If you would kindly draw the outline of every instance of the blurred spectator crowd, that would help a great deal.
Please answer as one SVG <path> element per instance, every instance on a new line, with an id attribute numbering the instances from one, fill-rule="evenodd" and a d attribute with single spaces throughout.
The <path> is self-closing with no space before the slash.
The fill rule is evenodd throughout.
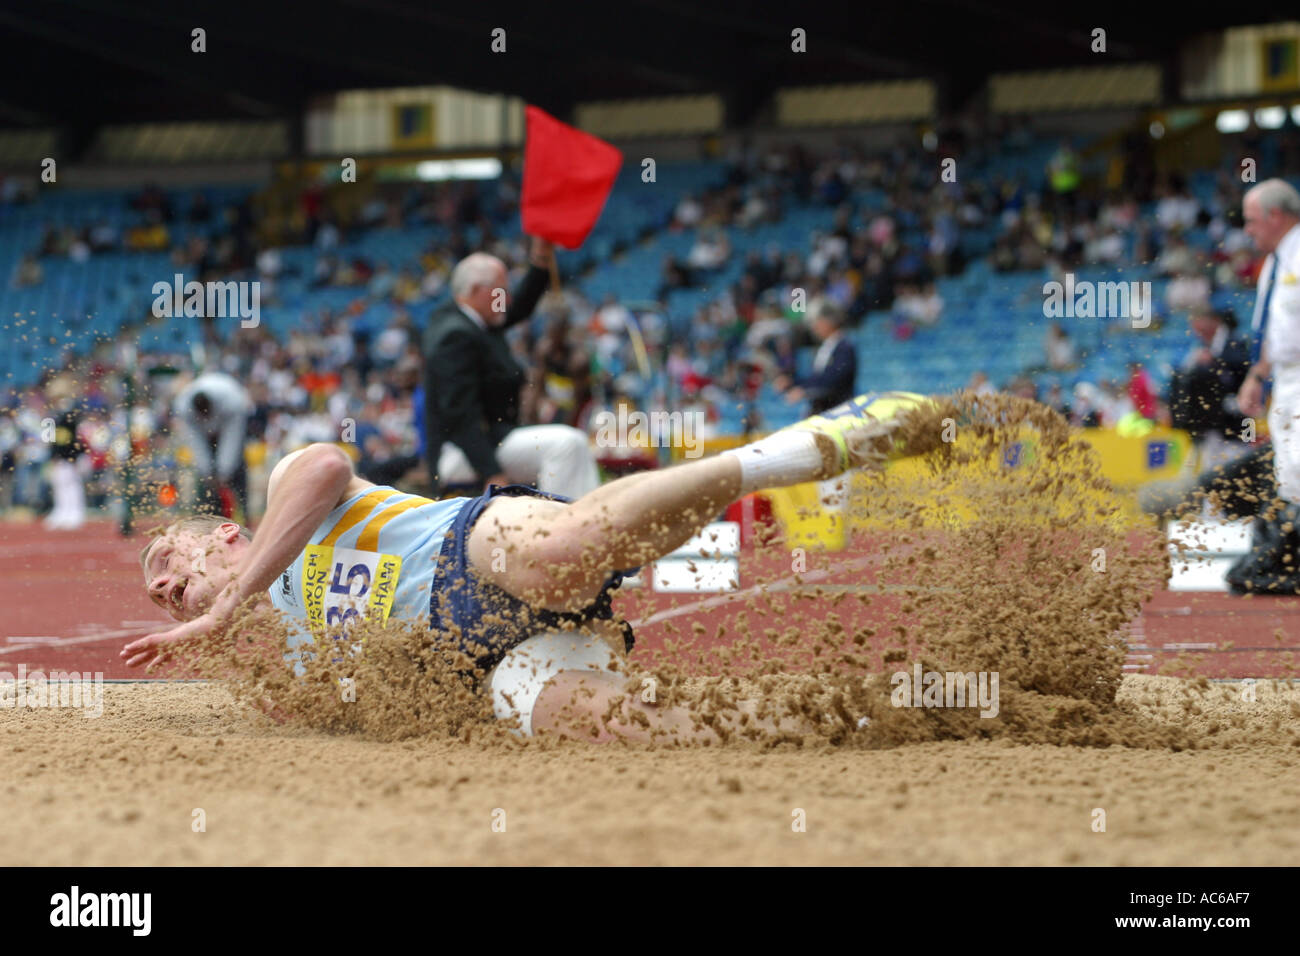
<path id="1" fill-rule="evenodd" d="M 594 412 L 620 403 L 699 410 L 716 428 L 723 406 L 751 406 L 765 384 L 797 377 L 800 350 L 816 343 L 811 320 L 830 310 L 855 330 L 869 376 L 871 335 L 907 339 L 920 329 L 943 328 L 949 308 L 936 284 L 979 258 L 997 273 L 1034 271 L 1048 278 L 1085 266 L 1151 267 L 1167 281 L 1159 313 L 1191 315 L 1188 368 L 1236 333 L 1237 318 L 1216 304 L 1218 292 L 1252 287 L 1261 262 L 1239 225 L 1242 184 L 1231 176 L 1256 132 L 1228 141 L 1212 191 L 1193 191 L 1182 177 L 1156 174 L 1149 143 L 1132 136 L 1116 150 L 1115 168 L 1085 176 L 1093 160 L 1062 141 L 1034 176 L 972 176 L 1000 150 L 1026 148 L 1036 140 L 1027 125 L 1003 122 L 938 130 L 925 140 L 872 151 L 847 142 L 816 157 L 798 144 L 759 149 L 741 144 L 727 157 L 726 176 L 710 188 L 683 194 L 655 231 L 695 235 L 686 255 L 664 257 L 656 303 L 633 303 L 610 294 L 591 301 L 582 293 L 582 264 L 543 300 L 533 321 L 512 332 L 512 348 L 533 374 L 523 404 L 523 422 L 587 426 Z M 130 356 L 138 325 L 87 350 L 72 350 L 35 385 L 0 392 L 0 508 L 48 509 L 49 422 L 66 411 L 49 387 L 59 377 L 75 382 L 75 429 L 90 506 L 107 504 L 115 464 L 130 450 L 149 466 L 155 487 L 175 487 L 186 464 L 186 453 L 173 436 L 171 400 L 201 367 L 225 370 L 245 385 L 254 406 L 248 429 L 250 467 L 268 467 L 290 450 L 311 441 L 347 441 L 361 469 L 416 452 L 411 395 L 419 384 L 423 319 L 444 296 L 452 266 L 475 248 L 498 254 L 516 279 L 525 262 L 524 240 L 507 226 L 518 218 L 519 184 L 508 173 L 486 190 L 474 183 L 377 184 L 357 194 L 306 183 L 218 206 L 197 190 L 181 210 L 156 186 L 129 197 L 143 222 L 121 233 L 107 222 L 48 229 L 8 279 L 13 288 L 39 285 L 51 257 L 85 260 L 110 250 L 166 250 L 173 265 L 201 281 L 250 276 L 261 282 L 263 303 L 276 301 L 282 279 L 295 274 L 313 289 L 345 289 L 355 293 L 343 307 L 307 309 L 285 335 L 264 326 L 233 330 L 206 319 L 195 341 Z M 1170 421 L 1169 403 L 1140 362 L 1129 366 L 1127 379 L 1038 388 L 1038 373 L 1078 370 L 1088 357 L 1059 323 L 1046 328 L 1042 364 L 1000 384 L 976 371 L 969 386 L 980 391 L 999 387 L 1055 406 L 1076 424 L 1114 426 L 1134 414 L 1151 421 Z M 826 223 L 797 244 L 736 253 L 733 236 L 809 207 L 824 210 Z M 423 226 L 439 227 L 413 262 L 340 252 L 356 236 Z M 708 290 L 678 335 L 667 304 L 681 290 Z M 1282 175 L 1300 173 L 1300 139 L 1293 125 L 1280 134 Z M 306 276 L 281 251 L 302 245 L 312 249 Z M 950 182 L 934 173 L 940 156 L 957 156 L 957 174 Z M 769 424 L 748 410 L 742 424 L 755 430 Z M 4 189 L 6 203 L 28 201 L 22 190 Z M 207 226 L 172 239 L 180 222 Z M 128 406 L 125 379 L 133 367 L 134 402 Z"/>

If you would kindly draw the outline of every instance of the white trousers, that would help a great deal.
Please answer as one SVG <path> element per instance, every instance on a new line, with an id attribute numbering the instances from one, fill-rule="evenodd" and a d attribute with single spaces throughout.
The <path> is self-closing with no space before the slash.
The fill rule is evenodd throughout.
<path id="1" fill-rule="evenodd" d="M 80 527 L 84 522 L 86 514 L 85 493 L 81 474 L 74 463 L 63 459 L 55 459 L 51 464 L 51 488 L 53 500 L 53 509 L 45 520 L 45 526 L 50 529 L 74 530 Z"/>
<path id="2" fill-rule="evenodd" d="M 1272 402 L 1268 415 L 1268 422 L 1274 450 L 1275 468 L 1279 496 L 1289 502 L 1300 503 L 1300 367 L 1277 368 L 1274 381 Z"/>
<path id="3" fill-rule="evenodd" d="M 539 491 L 575 498 L 580 497 L 598 486 L 599 478 L 595 458 L 585 433 L 568 425 L 541 425 L 517 428 L 511 431 L 496 449 L 497 462 L 512 483 L 535 484 Z M 468 483 L 488 476 L 478 476 L 462 450 L 453 444 L 445 442 L 440 453 L 439 474 L 444 485 Z"/>

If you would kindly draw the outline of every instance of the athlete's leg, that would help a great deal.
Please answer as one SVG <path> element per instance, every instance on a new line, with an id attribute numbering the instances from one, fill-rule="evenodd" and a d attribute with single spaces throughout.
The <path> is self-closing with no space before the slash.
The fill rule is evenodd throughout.
<path id="1" fill-rule="evenodd" d="M 734 456 L 720 456 L 659 471 L 629 476 L 613 481 L 570 504 L 529 497 L 502 497 L 492 501 L 469 534 L 469 561 L 478 574 L 510 593 L 540 607 L 563 611 L 583 609 L 595 599 L 612 571 L 636 567 L 676 550 L 741 493 L 741 464 Z"/>
<path id="2" fill-rule="evenodd" d="M 830 478 L 856 465 L 881 464 L 891 447 L 898 419 L 879 420 L 871 413 L 850 405 L 847 411 L 814 418 L 738 450 L 706 459 L 612 481 L 569 505 L 525 497 L 496 499 L 484 512 L 469 535 L 469 561 L 476 572 L 512 594 L 540 607 L 564 611 L 581 609 L 595 599 L 612 571 L 636 567 L 672 552 L 711 522 L 726 505 L 748 491 Z M 913 406 L 924 400 L 917 396 L 894 408 Z"/>

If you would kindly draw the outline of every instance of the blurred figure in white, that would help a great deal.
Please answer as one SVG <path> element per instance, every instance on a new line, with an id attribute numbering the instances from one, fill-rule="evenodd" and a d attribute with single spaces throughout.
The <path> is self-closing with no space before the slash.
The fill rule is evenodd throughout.
<path id="1" fill-rule="evenodd" d="M 1103 400 L 1100 389 L 1091 382 L 1081 381 L 1074 386 L 1070 420 L 1072 425 L 1079 427 L 1099 427 L 1102 423 L 1101 407 Z"/>
<path id="2" fill-rule="evenodd" d="M 974 373 L 967 384 L 966 389 L 978 395 L 988 395 L 996 393 L 996 389 L 989 380 L 987 375 L 983 370 L 979 370 Z"/>
<path id="3" fill-rule="evenodd" d="M 718 231 L 701 233 L 688 255 L 687 264 L 693 268 L 707 271 L 720 268 L 725 264 L 731 253 L 731 246 L 724 232 Z"/>
<path id="4" fill-rule="evenodd" d="M 1074 345 L 1064 328 L 1058 323 L 1053 323 L 1049 326 L 1045 339 L 1044 348 L 1047 367 L 1055 371 L 1062 371 L 1074 367 L 1076 363 L 1076 353 Z"/>
<path id="5" fill-rule="evenodd" d="M 944 301 L 932 283 L 924 287 L 909 284 L 902 286 L 895 300 L 894 310 L 906 321 L 914 325 L 929 327 L 936 325 L 943 313 Z"/>
<path id="6" fill-rule="evenodd" d="M 227 514 L 220 490 L 223 486 L 228 489 L 241 509 L 247 509 L 247 483 L 244 448 L 247 420 L 253 409 L 249 394 L 240 382 L 224 372 L 207 371 L 197 377 L 177 395 L 172 409 L 181 426 L 184 438 L 191 450 L 199 484 L 198 509 Z"/>
<path id="7" fill-rule="evenodd" d="M 80 416 L 77 405 L 77 391 L 74 381 L 66 376 L 59 376 L 46 387 L 49 402 L 48 415 L 43 424 L 51 444 L 50 475 L 53 509 L 43 522 L 46 528 L 52 530 L 76 530 L 85 522 L 86 502 L 83 478 L 78 468 L 78 461 L 84 450 L 78 439 Z"/>

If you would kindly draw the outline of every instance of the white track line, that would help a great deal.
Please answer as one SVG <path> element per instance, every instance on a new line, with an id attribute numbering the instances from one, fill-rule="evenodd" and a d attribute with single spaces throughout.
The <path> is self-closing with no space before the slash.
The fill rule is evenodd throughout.
<path id="1" fill-rule="evenodd" d="M 40 647 L 61 647 L 100 642 L 108 640 L 134 636 L 142 636 L 155 627 L 160 627 L 164 621 L 160 623 L 101 631 L 93 634 L 40 640 Z M 20 643 L 7 647 L 0 647 L 0 655 L 29 651 L 33 643 L 38 643 L 34 641 L 28 643 Z"/>
<path id="2" fill-rule="evenodd" d="M 131 553 L 125 542 L 116 542 L 89 540 L 69 540 L 67 541 L 39 541 L 20 544 L 0 543 L 0 557 L 9 558 L 30 558 L 34 556 L 57 556 L 70 554 L 91 557 L 101 555 L 122 556 L 125 561 L 132 562 L 138 561 L 136 555 Z"/>
<path id="3" fill-rule="evenodd" d="M 103 635 L 101 636 L 93 636 L 61 639 L 57 644 L 51 642 L 41 646 L 50 647 L 59 647 L 100 642 L 108 639 L 113 635 Z M 0 655 L 17 653 L 30 650 L 30 645 L 18 645 L 0 648 Z"/>
<path id="4" fill-rule="evenodd" d="M 865 568 L 876 561 L 875 555 L 850 560 L 830 569 L 806 572 L 797 575 L 793 574 L 773 582 L 721 594 L 657 612 L 629 623 L 634 627 L 643 626 L 702 610 L 741 601 L 758 594 L 775 591 L 786 591 L 823 580 L 839 572 Z"/>

